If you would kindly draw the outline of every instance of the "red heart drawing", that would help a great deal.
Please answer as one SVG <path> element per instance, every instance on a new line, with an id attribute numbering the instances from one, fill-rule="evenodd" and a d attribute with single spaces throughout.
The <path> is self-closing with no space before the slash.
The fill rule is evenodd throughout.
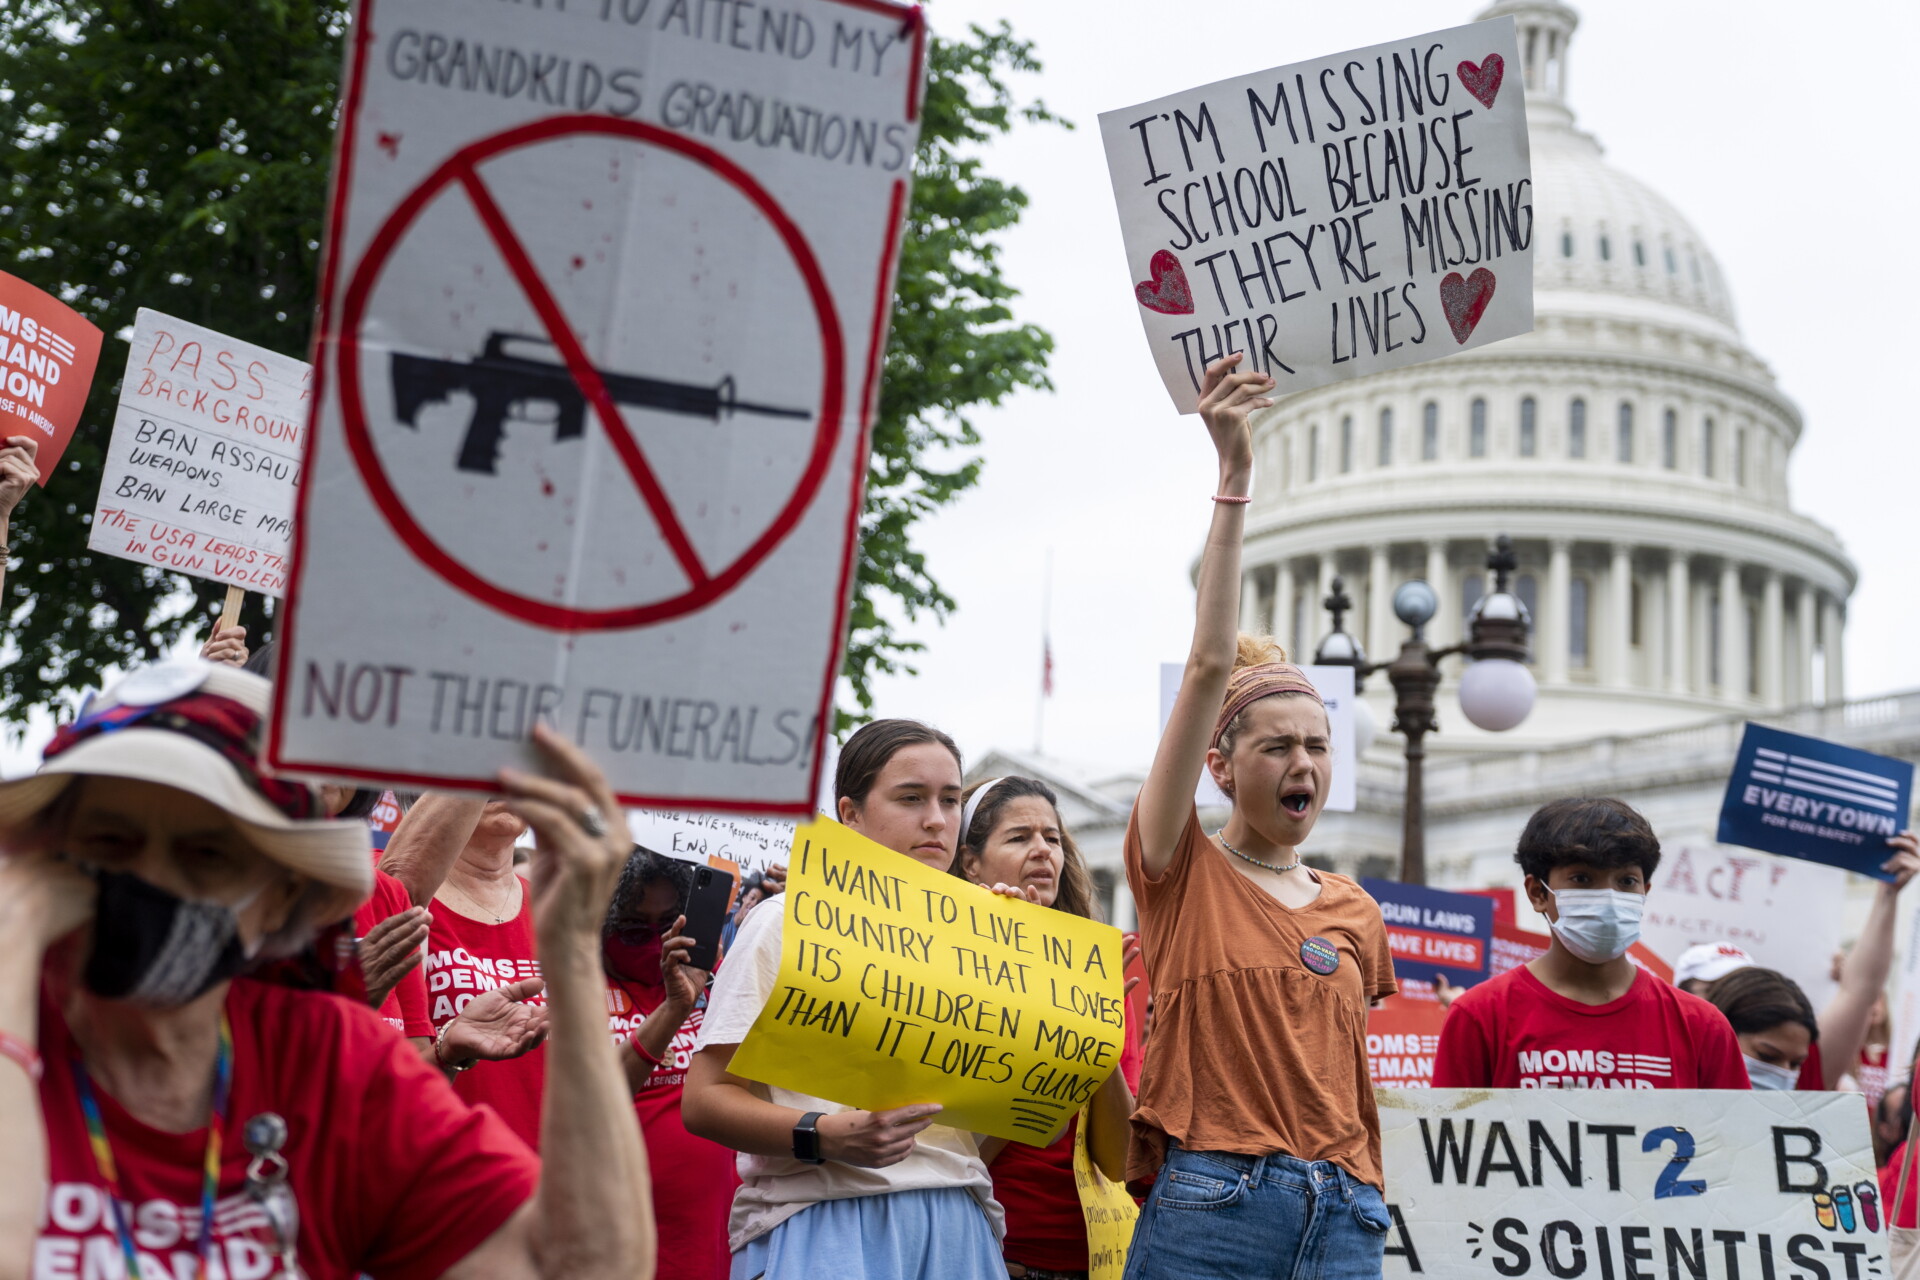
<path id="1" fill-rule="evenodd" d="M 1470 61 L 1461 60 L 1456 69 L 1457 76 L 1464 88 L 1487 108 L 1491 108 L 1502 84 L 1505 63 L 1498 53 L 1488 55 L 1478 67 Z"/>
<path id="2" fill-rule="evenodd" d="M 1173 315 L 1193 314 L 1194 306 L 1191 291 L 1182 264 L 1171 251 L 1163 249 L 1155 253 L 1150 260 L 1151 281 L 1137 283 L 1134 289 L 1139 304 L 1158 313 Z"/>
<path id="3" fill-rule="evenodd" d="M 1464 344 L 1483 316 L 1495 292 L 1496 282 L 1494 274 L 1486 268 L 1478 268 L 1469 277 L 1463 278 L 1459 272 L 1450 273 L 1440 283 L 1440 294 L 1442 307 L 1451 330 L 1458 342 Z"/>

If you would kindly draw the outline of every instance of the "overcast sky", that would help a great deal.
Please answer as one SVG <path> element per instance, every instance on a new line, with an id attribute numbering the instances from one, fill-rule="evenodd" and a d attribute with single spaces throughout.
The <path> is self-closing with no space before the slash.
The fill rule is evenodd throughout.
<path id="1" fill-rule="evenodd" d="M 1156 664 L 1185 658 L 1193 598 L 1186 574 L 1208 521 L 1214 466 L 1198 419 L 1175 416 L 1154 373 L 1134 310 L 1097 127 L 1097 113 L 1226 77 L 1463 23 L 1479 12 L 1473 3 L 1370 0 L 1366 3 L 1199 6 L 1119 0 L 1100 5 L 936 0 L 928 8 L 940 31 L 1007 17 L 1035 45 L 1045 71 L 1024 85 L 1079 128 L 1025 128 L 991 148 L 991 170 L 1025 188 L 1033 205 L 1005 242 L 1005 271 L 1025 295 L 1017 310 L 1055 335 L 1054 395 L 1026 395 L 980 418 L 987 465 L 978 489 L 918 532 L 934 572 L 961 605 L 945 628 L 922 626 L 921 676 L 882 684 L 880 714 L 921 716 L 950 730 L 971 757 L 988 748 L 1033 746 L 1045 556 L 1054 555 L 1052 623 L 1056 692 L 1046 711 L 1046 751 L 1098 769 L 1144 768 L 1157 728 Z M 1716 253 L 1732 289 L 1743 336 L 1801 408 L 1807 424 L 1790 472 L 1794 507 L 1837 530 L 1862 571 L 1846 637 L 1850 696 L 1920 686 L 1912 651 L 1920 623 L 1920 580 L 1910 552 L 1920 451 L 1913 427 L 1916 269 L 1908 249 L 1916 190 L 1907 117 L 1920 5 L 1851 3 L 1825 22 L 1803 6 L 1663 0 L 1586 2 L 1569 61 L 1569 96 L 1580 126 L 1604 143 L 1608 160 L 1667 195 Z"/>

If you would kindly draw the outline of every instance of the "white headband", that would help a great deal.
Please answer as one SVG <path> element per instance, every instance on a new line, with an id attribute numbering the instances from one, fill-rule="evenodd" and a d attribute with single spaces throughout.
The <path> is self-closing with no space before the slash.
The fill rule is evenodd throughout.
<path id="1" fill-rule="evenodd" d="M 963 824 L 957 843 L 963 845 L 967 843 L 967 838 L 982 802 L 986 796 L 994 787 L 1008 779 L 1003 776 L 991 780 L 980 786 L 966 802 L 963 812 Z"/>

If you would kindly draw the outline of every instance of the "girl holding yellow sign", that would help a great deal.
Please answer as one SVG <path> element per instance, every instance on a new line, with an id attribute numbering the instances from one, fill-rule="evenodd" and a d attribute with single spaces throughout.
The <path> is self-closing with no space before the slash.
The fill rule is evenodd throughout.
<path id="1" fill-rule="evenodd" d="M 841 1280 L 1005 1280 L 999 1245 L 1003 1216 L 974 1134 L 933 1122 L 942 1107 L 925 1103 L 872 1113 L 734 1075 L 727 1068 L 776 989 L 788 902 L 782 893 L 751 914 L 718 972 L 683 1093 L 683 1118 L 688 1131 L 739 1151 L 741 1180 L 728 1225 L 733 1280 L 835 1277 Z M 838 818 L 844 826 L 943 873 L 953 861 L 961 818 L 962 770 L 958 749 L 949 737 L 915 721 L 883 720 L 861 727 L 844 746 L 835 773 Z"/>
<path id="2" fill-rule="evenodd" d="M 1155 1027 L 1147 1049 L 1127 1174 L 1137 1188 L 1151 1187 L 1128 1258 L 1127 1280 L 1317 1276 L 1324 1280 L 1377 1280 L 1390 1222 L 1382 1195 L 1381 1144 L 1364 1043 L 1368 1002 L 1396 991 L 1385 929 L 1376 903 L 1349 878 L 1304 867 L 1299 854 L 1326 799 L 1331 778 L 1329 719 L 1315 687 L 1270 639 L 1239 636 L 1240 551 L 1253 468 L 1248 414 L 1272 404 L 1273 378 L 1239 368 L 1237 352 L 1208 368 L 1199 410 L 1218 455 L 1220 482 L 1199 574 L 1196 628 L 1181 688 L 1129 825 L 1124 849 L 1154 995 Z M 1193 798 L 1203 766 L 1233 803 L 1227 824 L 1211 835 L 1201 829 Z"/>

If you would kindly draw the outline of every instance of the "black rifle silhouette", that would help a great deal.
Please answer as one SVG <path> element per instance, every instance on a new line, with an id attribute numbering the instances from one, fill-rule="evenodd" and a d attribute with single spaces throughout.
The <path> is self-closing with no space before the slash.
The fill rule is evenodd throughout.
<path id="1" fill-rule="evenodd" d="M 462 470 L 494 475 L 509 410 L 532 400 L 556 405 L 556 440 L 576 439 L 583 435 L 586 405 L 585 396 L 565 365 L 508 354 L 503 347 L 509 340 L 549 345 L 541 340 L 497 332 L 490 333 L 481 355 L 468 363 L 396 352 L 389 357 L 396 413 L 402 423 L 418 430 L 417 416 L 424 404 L 448 400 L 455 391 L 466 391 L 476 402 L 456 464 Z M 744 413 L 804 420 L 813 418 L 813 411 L 767 405 L 737 399 L 732 376 L 723 377 L 717 385 L 707 386 L 598 371 L 609 396 L 617 403 L 718 421 L 723 414 Z"/>

